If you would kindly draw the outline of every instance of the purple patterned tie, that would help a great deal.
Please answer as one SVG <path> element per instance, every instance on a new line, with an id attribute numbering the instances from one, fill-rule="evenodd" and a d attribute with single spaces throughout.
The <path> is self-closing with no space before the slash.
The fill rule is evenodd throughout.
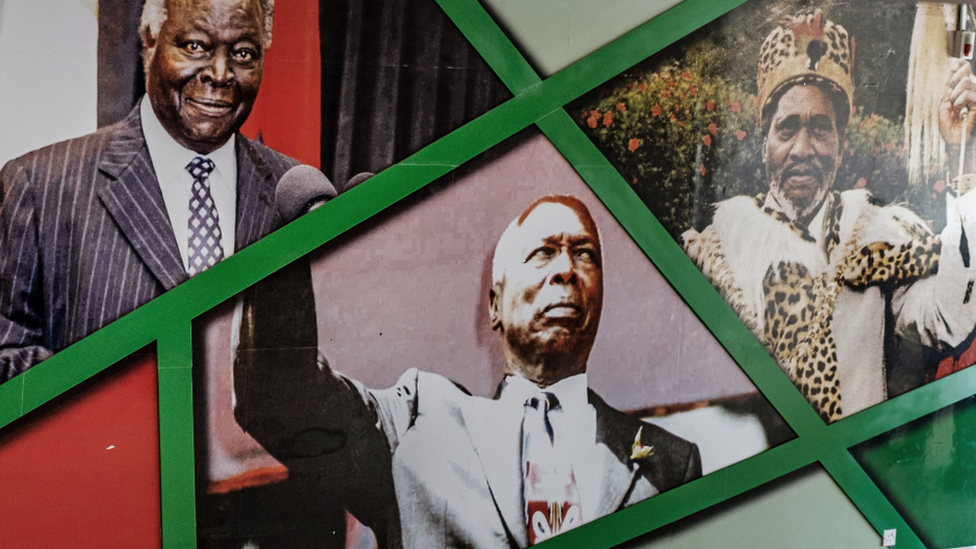
<path id="1" fill-rule="evenodd" d="M 188 273 L 191 277 L 205 270 L 224 258 L 221 242 L 222 233 L 219 224 L 219 218 L 210 188 L 209 177 L 215 167 L 213 161 L 204 157 L 196 157 L 185 167 L 193 178 L 192 190 L 189 205 L 187 258 L 188 262 Z"/>

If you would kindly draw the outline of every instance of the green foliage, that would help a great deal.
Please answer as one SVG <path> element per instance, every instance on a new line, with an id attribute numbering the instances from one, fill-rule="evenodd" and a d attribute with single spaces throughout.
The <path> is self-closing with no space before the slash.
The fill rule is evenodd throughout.
<path id="1" fill-rule="evenodd" d="M 617 168 L 670 233 L 676 237 L 689 227 L 701 229 L 710 223 L 713 203 L 741 194 L 754 195 L 767 190 L 760 154 L 762 141 L 756 122 L 755 95 L 719 75 L 712 57 L 699 53 L 709 48 L 689 48 L 685 62 L 667 62 L 652 72 L 636 70 L 613 83 L 603 97 L 585 104 L 575 114 L 576 121 Z M 880 202 L 911 200 L 923 216 L 931 219 L 935 216 L 934 198 L 929 190 L 909 189 L 903 161 L 904 152 L 902 123 L 876 114 L 855 113 L 851 116 L 844 135 L 835 189 L 868 188 Z"/>
<path id="2" fill-rule="evenodd" d="M 758 149 L 755 127 L 755 97 L 721 78 L 702 76 L 702 66 L 674 63 L 649 73 L 638 72 L 625 79 L 606 96 L 577 115 L 578 121 L 608 156 L 670 232 L 707 221 L 707 206 L 719 198 L 751 190 L 755 177 L 743 178 L 743 167 L 755 163 L 752 158 Z"/>

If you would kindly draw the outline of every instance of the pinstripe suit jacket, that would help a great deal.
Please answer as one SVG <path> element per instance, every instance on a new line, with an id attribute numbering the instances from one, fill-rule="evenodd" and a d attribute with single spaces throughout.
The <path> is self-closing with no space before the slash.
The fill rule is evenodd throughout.
<path id="1" fill-rule="evenodd" d="M 124 120 L 89 135 L 45 147 L 9 162 L 0 173 L 0 382 L 6 381 L 42 360 L 188 279 L 144 138 L 138 106 Z M 238 169 L 235 249 L 242 249 L 282 224 L 273 204 L 276 181 L 297 161 L 238 135 L 236 142 Z"/>

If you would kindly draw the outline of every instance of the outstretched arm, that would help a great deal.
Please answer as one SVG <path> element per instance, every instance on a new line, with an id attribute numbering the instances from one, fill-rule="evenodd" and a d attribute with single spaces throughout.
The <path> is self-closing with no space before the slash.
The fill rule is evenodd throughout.
<path id="1" fill-rule="evenodd" d="M 240 343 L 234 369 L 236 404 L 235 413 L 238 423 L 272 455 L 288 467 L 291 477 L 321 483 L 329 492 L 330 501 L 346 506 L 362 520 L 364 515 L 355 508 L 383 509 L 393 501 L 391 451 L 397 443 L 399 430 L 409 416 L 412 400 L 391 400 L 385 391 L 370 391 L 357 382 L 332 371 L 317 349 L 316 317 L 309 264 L 302 258 L 245 291 Z"/>
<path id="2" fill-rule="evenodd" d="M 961 185 L 960 196 L 948 196 L 946 226 L 941 235 L 941 251 L 938 272 L 934 275 L 897 290 L 892 301 L 893 310 L 898 319 L 897 334 L 935 348 L 958 345 L 976 328 L 976 301 L 973 296 L 976 271 L 973 264 L 976 254 L 976 192 L 966 192 L 967 179 L 976 182 L 976 139 L 973 134 L 976 124 L 976 83 L 969 60 L 952 58 L 950 62 L 946 88 L 939 110 L 939 125 L 941 134 L 949 153 L 948 178 Z"/>

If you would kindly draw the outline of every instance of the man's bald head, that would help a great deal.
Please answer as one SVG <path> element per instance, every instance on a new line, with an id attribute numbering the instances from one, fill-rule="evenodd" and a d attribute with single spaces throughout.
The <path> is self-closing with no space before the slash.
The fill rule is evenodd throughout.
<path id="1" fill-rule="evenodd" d="M 573 374 L 584 372 L 600 320 L 603 299 L 602 252 L 599 232 L 585 204 L 576 197 L 557 195 L 541 198 L 532 204 L 505 229 L 496 246 L 492 268 L 493 284 L 488 296 L 491 327 L 501 332 L 506 362 L 506 373 L 517 373 L 545 387 Z"/>
<path id="2" fill-rule="evenodd" d="M 602 247 L 599 231 L 587 207 L 579 198 L 568 195 L 547 195 L 538 199 L 531 204 L 517 217 L 511 222 L 500 237 L 494 251 L 492 266 L 492 285 L 502 282 L 505 266 L 513 260 L 506 255 L 512 253 L 518 248 L 517 243 L 519 236 L 519 230 L 525 221 L 541 204 L 560 204 L 572 210 L 590 233 L 596 236 L 598 247 Z"/>

